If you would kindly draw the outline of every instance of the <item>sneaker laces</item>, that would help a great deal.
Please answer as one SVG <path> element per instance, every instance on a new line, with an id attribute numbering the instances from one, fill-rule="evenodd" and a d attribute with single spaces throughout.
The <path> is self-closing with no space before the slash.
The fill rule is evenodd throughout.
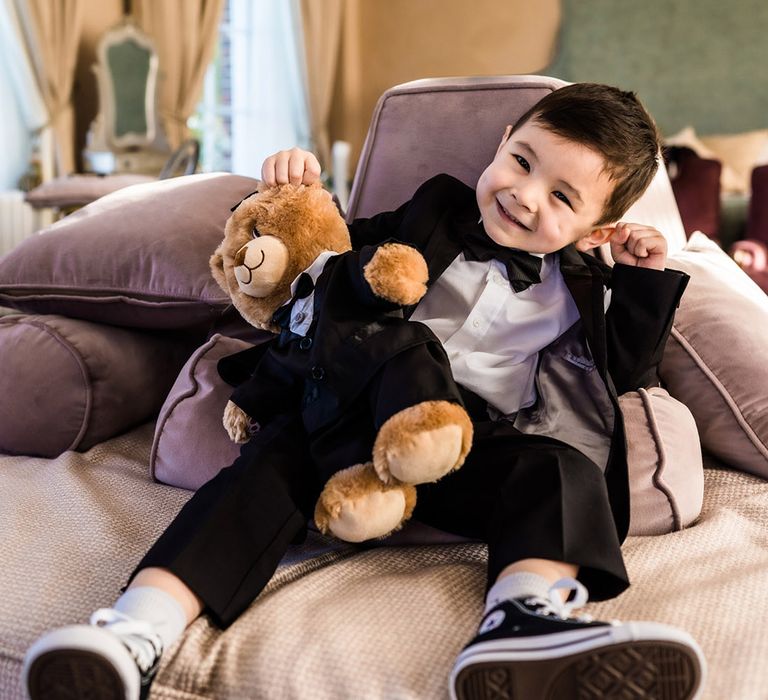
<path id="1" fill-rule="evenodd" d="M 159 661 L 162 651 L 162 641 L 151 623 L 133 618 L 111 608 L 102 608 L 93 613 L 90 619 L 90 624 L 106 629 L 117 636 L 130 653 L 143 676 L 153 673 Z"/>
<path id="2" fill-rule="evenodd" d="M 535 596 L 524 599 L 524 604 L 536 608 L 536 613 L 548 616 L 554 616 L 564 619 L 575 619 L 581 622 L 591 622 L 593 618 L 588 615 L 573 616 L 572 611 L 584 606 L 588 600 L 588 591 L 577 579 L 566 577 L 558 580 L 548 589 L 548 597 Z M 572 600 L 564 600 L 559 591 L 566 590 L 576 592 Z"/>

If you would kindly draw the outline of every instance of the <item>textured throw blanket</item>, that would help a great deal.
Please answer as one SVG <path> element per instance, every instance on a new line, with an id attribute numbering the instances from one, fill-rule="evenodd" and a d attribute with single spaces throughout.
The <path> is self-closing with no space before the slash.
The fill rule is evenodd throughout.
<path id="1" fill-rule="evenodd" d="M 292 550 L 265 592 L 229 630 L 222 634 L 204 617 L 194 623 L 180 643 L 166 654 L 151 697 L 172 700 L 247 698 L 334 700 L 447 699 L 447 679 L 454 657 L 473 634 L 482 609 L 485 550 L 479 543 L 359 549 L 311 534 L 305 544 Z M 68 453 L 54 460 L 20 457 L 0 457 L 0 593 L 0 697 L 11 700 L 23 697 L 18 678 L 25 648 L 46 628 L 85 621 L 94 608 L 112 603 L 141 554 L 189 497 L 189 492 L 150 482 L 147 467 L 152 428 L 149 424 L 81 454 Z M 633 586 L 617 600 L 587 606 L 594 617 L 657 620 L 688 629 L 700 643 L 710 664 L 705 699 L 764 700 L 768 683 L 768 634 L 768 483 L 717 466 L 710 462 L 706 471 L 705 505 L 700 521 L 685 531 L 657 537 L 630 538 L 624 548 Z"/>

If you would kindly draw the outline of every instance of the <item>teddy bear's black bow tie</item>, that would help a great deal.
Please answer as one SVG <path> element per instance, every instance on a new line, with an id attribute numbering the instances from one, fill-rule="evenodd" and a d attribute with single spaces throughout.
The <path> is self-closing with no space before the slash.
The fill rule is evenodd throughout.
<path id="1" fill-rule="evenodd" d="M 492 259 L 500 260 L 506 266 L 510 284 L 515 292 L 523 291 L 533 284 L 541 282 L 540 273 L 542 262 L 542 258 L 523 251 L 502 246 L 493 241 L 484 230 L 480 223 L 465 233 L 462 243 L 465 259 L 475 261 L 486 261 Z"/>
<path id="2" fill-rule="evenodd" d="M 290 324 L 291 314 L 293 307 L 297 301 L 310 295 L 314 290 L 315 285 L 311 276 L 306 273 L 301 273 L 297 282 L 295 291 L 291 299 L 277 310 L 273 315 L 273 323 L 284 328 L 289 328 Z"/>

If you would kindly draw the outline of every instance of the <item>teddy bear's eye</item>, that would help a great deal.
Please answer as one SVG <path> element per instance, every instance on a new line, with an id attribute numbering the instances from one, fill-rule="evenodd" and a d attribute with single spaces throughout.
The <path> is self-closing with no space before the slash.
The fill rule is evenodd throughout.
<path id="1" fill-rule="evenodd" d="M 257 238 L 261 235 L 257 228 L 253 226 L 252 231 L 252 236 L 253 238 Z"/>

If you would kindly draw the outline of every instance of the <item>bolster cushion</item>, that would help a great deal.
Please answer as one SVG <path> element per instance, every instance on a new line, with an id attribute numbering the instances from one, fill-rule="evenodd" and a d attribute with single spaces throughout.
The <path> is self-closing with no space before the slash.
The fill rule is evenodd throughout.
<path id="1" fill-rule="evenodd" d="M 54 457 L 67 450 L 83 450 L 149 419 L 156 415 L 182 365 L 199 339 L 179 333 L 174 334 L 131 330 L 53 315 L 34 315 L 14 314 L 0 318 L 0 453 Z"/>

